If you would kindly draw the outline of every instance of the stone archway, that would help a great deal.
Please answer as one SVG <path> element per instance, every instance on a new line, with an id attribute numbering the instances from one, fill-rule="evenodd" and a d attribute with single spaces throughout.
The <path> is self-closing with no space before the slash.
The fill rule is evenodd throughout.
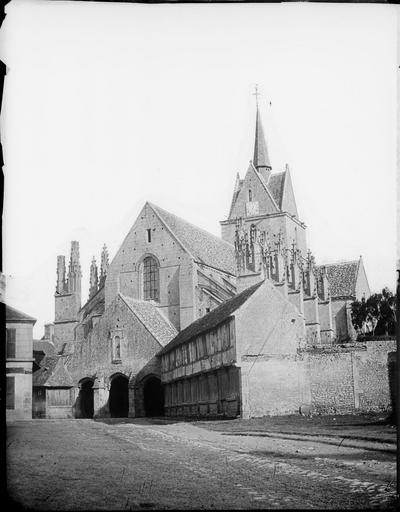
<path id="1" fill-rule="evenodd" d="M 164 415 L 164 394 L 160 379 L 155 376 L 151 376 L 145 380 L 143 388 L 143 400 L 145 416 L 149 417 L 162 416 Z"/>
<path id="2" fill-rule="evenodd" d="M 111 378 L 111 383 L 109 397 L 109 403 L 110 417 L 115 418 L 128 417 L 129 409 L 129 390 L 128 386 L 129 380 L 127 376 L 120 374 L 118 374 Z"/>
<path id="3" fill-rule="evenodd" d="M 94 392 L 93 387 L 94 381 L 90 378 L 83 378 L 79 383 L 79 393 L 76 401 L 75 410 L 75 418 L 93 418 L 94 412 Z"/>

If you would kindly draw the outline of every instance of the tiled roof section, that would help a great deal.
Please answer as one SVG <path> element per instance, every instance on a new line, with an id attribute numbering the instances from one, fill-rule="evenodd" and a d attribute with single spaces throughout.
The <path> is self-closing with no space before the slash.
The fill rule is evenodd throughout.
<path id="1" fill-rule="evenodd" d="M 178 332 L 175 328 L 151 301 L 137 300 L 120 294 L 121 298 L 151 333 L 160 344 L 164 346 L 171 341 Z"/>
<path id="2" fill-rule="evenodd" d="M 6 313 L 6 321 L 9 322 L 21 322 L 36 323 L 36 319 L 8 305 L 5 305 Z"/>
<path id="3" fill-rule="evenodd" d="M 46 355 L 54 355 L 55 353 L 55 347 L 53 343 L 47 340 L 33 340 L 33 351 L 42 352 Z"/>
<path id="4" fill-rule="evenodd" d="M 47 381 L 45 385 L 49 387 L 73 387 L 73 380 L 70 373 L 67 369 L 64 364 L 64 358 L 60 357 L 58 360 L 56 365 Z"/>
<path id="5" fill-rule="evenodd" d="M 183 245 L 188 250 L 195 260 L 233 275 L 236 273 L 234 246 L 198 227 L 164 210 L 153 204 L 148 203 L 160 218 Z"/>
<path id="6" fill-rule="evenodd" d="M 358 273 L 359 261 L 353 261 L 341 262 L 317 266 L 316 268 L 318 273 L 321 274 L 323 267 L 326 267 L 328 280 L 330 287 L 330 294 L 332 298 L 345 297 L 355 297 L 356 293 L 356 284 Z"/>
<path id="7" fill-rule="evenodd" d="M 209 313 L 195 321 L 183 330 L 165 347 L 158 354 L 162 354 L 167 352 L 173 348 L 197 336 L 202 333 L 214 328 L 225 320 L 235 311 L 247 301 L 261 285 L 264 281 L 260 281 L 229 300 L 223 303 Z"/>
<path id="8" fill-rule="evenodd" d="M 41 367 L 37 371 L 33 373 L 32 378 L 32 386 L 44 386 L 52 374 L 52 373 L 56 366 L 60 356 L 46 356 L 41 362 Z"/>
<path id="9" fill-rule="evenodd" d="M 284 185 L 285 172 L 280 172 L 282 173 L 271 174 L 267 185 L 270 192 L 275 201 L 279 208 L 281 208 L 282 204 L 283 191 Z"/>

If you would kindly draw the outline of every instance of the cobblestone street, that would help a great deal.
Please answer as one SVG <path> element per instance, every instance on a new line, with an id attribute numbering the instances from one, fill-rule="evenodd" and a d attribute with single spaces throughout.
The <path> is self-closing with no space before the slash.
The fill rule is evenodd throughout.
<path id="1" fill-rule="evenodd" d="M 8 425 L 7 444 L 7 475 L 9 496 L 19 505 L 33 509 L 48 510 L 104 510 L 171 509 L 232 509 L 309 508 L 342 509 L 389 508 L 394 505 L 396 485 L 396 456 L 394 443 L 340 439 L 321 436 L 314 440 L 303 434 L 295 436 L 277 432 L 243 435 L 239 433 L 211 431 L 193 423 L 142 420 L 40 420 L 15 422 Z"/>

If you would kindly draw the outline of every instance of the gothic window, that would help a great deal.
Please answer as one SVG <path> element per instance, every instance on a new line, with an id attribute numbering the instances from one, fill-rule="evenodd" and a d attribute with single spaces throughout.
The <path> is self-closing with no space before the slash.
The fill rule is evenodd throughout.
<path id="1" fill-rule="evenodd" d="M 113 339 L 113 361 L 120 361 L 121 359 L 121 341 L 120 336 L 116 335 Z"/>
<path id="2" fill-rule="evenodd" d="M 252 202 L 252 191 L 250 188 L 248 191 L 249 202 Z"/>
<path id="3" fill-rule="evenodd" d="M 144 300 L 150 300 L 159 301 L 159 270 L 157 262 L 154 258 L 149 256 L 144 259 L 143 264 L 143 296 Z"/>

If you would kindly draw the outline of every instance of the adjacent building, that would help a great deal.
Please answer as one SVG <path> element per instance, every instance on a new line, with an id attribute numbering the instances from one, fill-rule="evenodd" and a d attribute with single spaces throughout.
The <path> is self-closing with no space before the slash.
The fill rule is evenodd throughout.
<path id="1" fill-rule="evenodd" d="M 6 418 L 10 420 L 28 419 L 32 418 L 32 378 L 33 356 L 33 327 L 37 320 L 11 306 L 5 305 L 6 327 L 5 331 L 6 337 L 5 343 L 6 361 Z"/>

